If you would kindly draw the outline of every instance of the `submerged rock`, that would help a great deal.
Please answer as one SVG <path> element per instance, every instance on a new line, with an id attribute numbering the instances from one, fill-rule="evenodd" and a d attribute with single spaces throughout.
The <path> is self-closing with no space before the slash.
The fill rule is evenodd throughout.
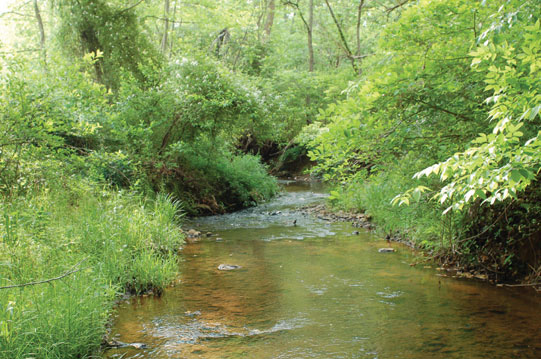
<path id="1" fill-rule="evenodd" d="M 189 317 L 193 317 L 201 315 L 201 311 L 197 310 L 195 311 L 186 311 L 184 314 Z"/>
<path id="2" fill-rule="evenodd" d="M 218 270 L 225 271 L 234 270 L 242 268 L 240 265 L 222 264 L 221 263 L 218 267 Z"/>
<path id="3" fill-rule="evenodd" d="M 381 248 L 377 251 L 380 253 L 390 253 L 395 252 L 395 249 L 393 248 Z"/>
<path id="4" fill-rule="evenodd" d="M 143 343 L 130 343 L 129 346 L 130 347 L 137 349 L 146 349 L 147 347 L 147 345 Z"/>
<path id="5" fill-rule="evenodd" d="M 198 231 L 194 229 L 191 229 L 186 232 L 184 232 L 186 237 L 185 240 L 186 243 L 194 243 L 198 242 L 201 238 L 201 232 Z"/>
<path id="6" fill-rule="evenodd" d="M 201 232 L 198 231 L 194 229 L 191 229 L 187 232 L 187 236 L 190 238 L 197 238 L 201 237 Z"/>

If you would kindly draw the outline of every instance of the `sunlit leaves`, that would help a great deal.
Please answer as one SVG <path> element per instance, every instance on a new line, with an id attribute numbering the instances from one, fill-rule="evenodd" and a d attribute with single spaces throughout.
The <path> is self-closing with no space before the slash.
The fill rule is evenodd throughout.
<path id="1" fill-rule="evenodd" d="M 489 204 L 515 197 L 529 185 L 538 175 L 541 168 L 541 147 L 539 127 L 539 114 L 541 98 L 538 92 L 541 84 L 539 67 L 541 28 L 539 19 L 532 25 L 525 26 L 526 32 L 523 37 L 512 31 L 506 35 L 517 45 L 510 45 L 508 40 L 498 42 L 494 39 L 472 52 L 473 59 L 472 66 L 478 71 L 485 73 L 486 90 L 493 93 L 486 101 L 493 106 L 488 113 L 495 124 L 491 135 L 481 134 L 472 143 L 472 147 L 461 153 L 456 154 L 445 161 L 429 167 L 417 173 L 415 177 L 436 175 L 441 172 L 440 180 L 445 181 L 450 178 L 451 182 L 447 183 L 435 197 L 442 203 L 446 202 L 450 205 L 445 212 L 452 209 L 461 210 L 466 204 L 478 199 Z"/>

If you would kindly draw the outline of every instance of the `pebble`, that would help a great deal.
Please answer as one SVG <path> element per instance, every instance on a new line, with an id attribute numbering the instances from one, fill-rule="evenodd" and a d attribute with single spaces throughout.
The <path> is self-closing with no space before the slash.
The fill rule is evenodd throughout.
<path id="1" fill-rule="evenodd" d="M 239 265 L 223 264 L 221 264 L 218 266 L 218 270 L 225 271 L 233 270 L 243 268 Z"/>
<path id="2" fill-rule="evenodd" d="M 186 311 L 184 314 L 189 317 L 192 317 L 201 315 L 201 311 L 197 310 L 198 311 Z"/>

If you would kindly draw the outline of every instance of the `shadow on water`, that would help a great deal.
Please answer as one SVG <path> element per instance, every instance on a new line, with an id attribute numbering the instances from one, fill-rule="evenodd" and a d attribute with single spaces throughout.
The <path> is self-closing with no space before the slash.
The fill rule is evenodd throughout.
<path id="1" fill-rule="evenodd" d="M 148 349 L 113 349 L 106 352 L 104 358 L 414 358 L 541 358 L 541 298 L 523 291 L 498 288 L 479 282 L 437 277 L 433 269 L 410 267 L 413 255 L 409 249 L 396 245 L 398 253 L 382 254 L 376 250 L 385 244 L 368 233 L 354 236 L 349 223 L 330 223 L 295 211 L 301 206 L 322 201 L 325 196 L 320 186 L 300 183 L 284 183 L 285 193 L 268 204 L 231 214 L 197 219 L 189 224 L 198 230 L 216 232 L 223 240 L 210 237 L 183 249 L 180 267 L 181 284 L 167 290 L 161 298 L 144 297 L 131 299 L 119 306 L 111 336 L 123 342 L 144 342 Z M 221 271 L 216 268 L 223 263 L 241 265 L 239 270 Z"/>

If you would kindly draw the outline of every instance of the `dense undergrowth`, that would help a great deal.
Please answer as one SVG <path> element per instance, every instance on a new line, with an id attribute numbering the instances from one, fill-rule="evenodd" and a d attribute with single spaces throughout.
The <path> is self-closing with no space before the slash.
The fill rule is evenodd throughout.
<path id="1" fill-rule="evenodd" d="M 183 242 L 183 236 L 178 225 L 180 207 L 167 196 L 159 195 L 152 199 L 131 193 L 114 191 L 78 180 L 58 185 L 29 197 L 3 203 L 0 208 L 2 217 L 0 224 L 0 286 L 16 286 L 0 290 L 0 357 L 5 359 L 37 357 L 41 358 L 84 357 L 99 349 L 114 302 L 118 295 L 126 292 L 139 294 L 151 291 L 157 295 L 176 278 L 178 265 L 176 254 Z M 65 277 L 45 283 L 16 287 L 20 285 L 57 278 L 68 273 Z"/>
<path id="2" fill-rule="evenodd" d="M 184 242 L 179 220 L 183 214 L 220 213 L 254 205 L 275 195 L 278 189 L 276 180 L 268 175 L 258 156 L 243 154 L 236 150 L 232 140 L 262 107 L 228 75 L 219 73 L 213 64 L 196 62 L 174 64 L 163 70 L 171 76 L 152 89 L 146 89 L 128 74 L 116 94 L 94 80 L 89 72 L 99 58 L 100 54 L 91 54 L 78 63 L 69 63 L 58 57 L 56 66 L 45 70 L 17 60 L 7 59 L 1 80 L 0 163 L 0 206 L 2 218 L 0 225 L 0 288 L 0 322 L 0 358 L 59 358 L 88 357 L 99 349 L 115 298 L 124 293 L 139 294 L 149 292 L 159 295 L 177 276 L 177 251 Z M 201 77 L 189 82 L 183 66 L 190 66 L 190 76 L 195 77 L 199 70 Z"/>

